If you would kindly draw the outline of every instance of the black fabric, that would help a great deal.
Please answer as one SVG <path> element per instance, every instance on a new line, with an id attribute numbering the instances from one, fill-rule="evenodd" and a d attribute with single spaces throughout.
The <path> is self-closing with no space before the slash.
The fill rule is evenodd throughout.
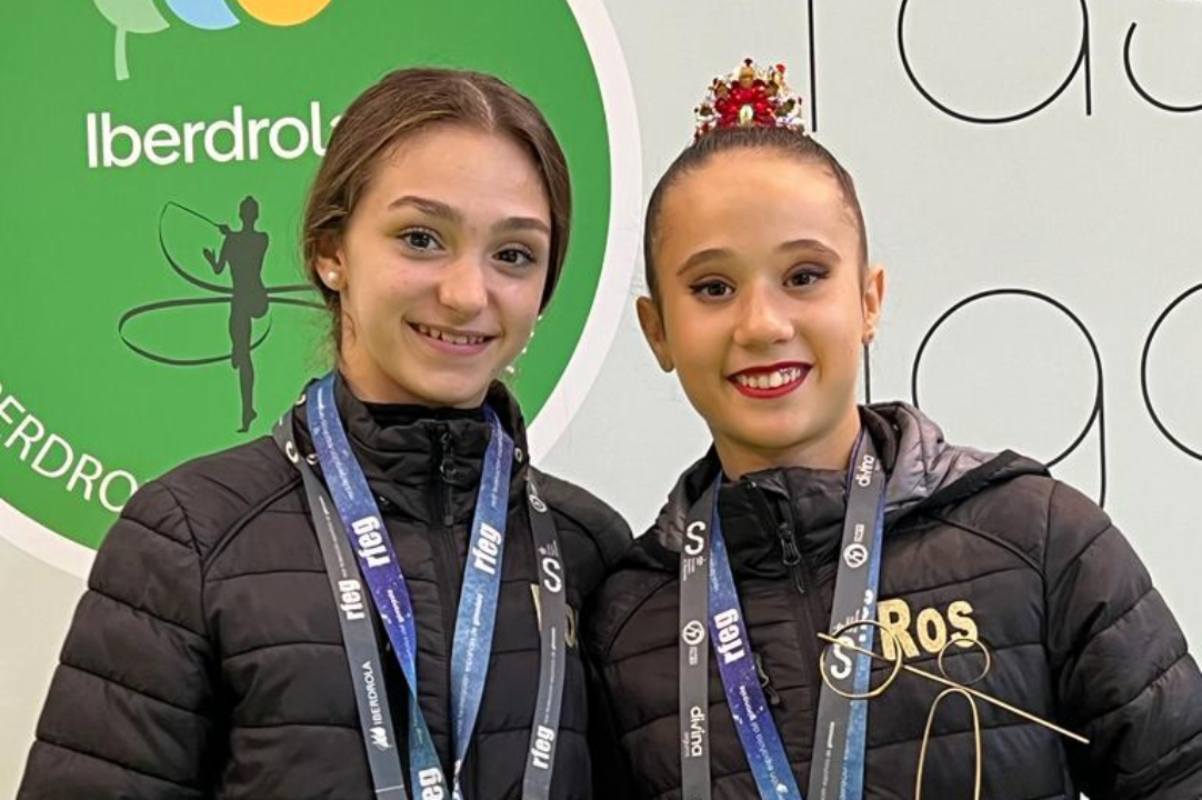
<path id="1" fill-rule="evenodd" d="M 22 800 L 125 798 L 327 798 L 343 800 L 373 796 L 334 603 L 329 590 L 299 475 L 267 437 L 187 464 L 140 489 L 102 545 L 61 654 L 18 794 Z M 350 438 L 378 500 L 412 594 L 418 626 L 420 702 L 444 766 L 450 775 L 449 652 L 469 529 L 488 431 L 478 412 L 439 413 L 359 403 L 339 380 L 335 395 Z M 473 800 L 519 798 L 537 689 L 539 637 L 531 588 L 537 581 L 523 482 L 529 469 L 521 413 L 504 389 L 495 385 L 488 399 L 515 440 L 516 450 L 497 625 L 481 709 L 464 770 L 466 795 Z M 539 492 L 552 510 L 564 556 L 569 606 L 577 610 L 629 544 L 630 532 L 616 512 L 580 488 L 540 473 Z M 579 646 L 569 646 L 560 736 L 551 797 L 591 798 L 587 690 Z M 406 730 L 406 693 L 401 672 L 388 649 L 386 675 L 398 734 Z M 297 441 L 307 453 L 309 436 L 298 420 Z"/>
<path id="2" fill-rule="evenodd" d="M 1012 800 L 1076 798 L 1080 790 L 1094 800 L 1184 800 L 1202 797 L 1202 678 L 1174 619 L 1130 546 L 1101 509 L 1077 491 L 1048 477 L 1042 466 L 1009 452 L 997 457 L 947 445 L 936 427 L 910 406 L 895 404 L 865 408 L 863 416 L 889 474 L 880 616 L 905 631 L 908 662 L 935 672 L 938 646 L 956 632 L 977 634 L 993 651 L 993 668 L 978 688 L 1083 734 L 1092 744 L 1079 746 L 995 707 L 981 703 L 985 799 Z M 765 690 L 799 785 L 807 786 L 819 689 L 817 632 L 827 629 L 846 497 L 843 473 L 781 468 L 747 476 L 721 489 L 721 514 L 732 566 Z M 712 452 L 684 474 L 655 526 L 641 537 L 585 613 L 597 735 L 593 744 L 600 797 L 680 798 L 677 662 L 678 571 L 683 512 L 719 468 Z M 892 689 L 869 705 L 866 798 L 910 800 L 927 712 L 940 687 L 904 674 Z M 973 749 L 968 704 L 955 697 L 940 707 L 930 748 L 923 797 L 939 800 L 972 796 Z M 712 778 L 715 800 L 745 800 L 757 796 L 710 653 Z M 979 656 L 952 646 L 945 663 L 951 676 L 969 680 L 980 668 Z M 793 574 L 782 562 L 781 526 L 793 531 L 804 559 Z M 874 684 L 887 670 L 883 665 L 874 670 Z"/>

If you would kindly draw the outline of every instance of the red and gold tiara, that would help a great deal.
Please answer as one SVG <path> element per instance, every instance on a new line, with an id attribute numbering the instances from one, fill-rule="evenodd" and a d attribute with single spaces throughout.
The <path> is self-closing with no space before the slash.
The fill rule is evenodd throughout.
<path id="1" fill-rule="evenodd" d="M 777 64 L 765 70 L 756 67 L 752 59 L 746 58 L 738 69 L 725 78 L 718 77 L 713 80 L 703 101 L 695 110 L 696 118 L 695 141 L 711 131 L 722 128 L 745 127 L 757 127 L 784 128 L 804 132 L 804 124 L 800 116 L 802 103 L 800 98 L 791 92 L 785 80 L 785 65 Z"/>

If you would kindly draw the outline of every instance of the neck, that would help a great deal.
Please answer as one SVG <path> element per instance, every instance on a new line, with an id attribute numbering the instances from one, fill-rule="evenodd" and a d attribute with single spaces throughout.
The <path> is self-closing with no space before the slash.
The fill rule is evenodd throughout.
<path id="1" fill-rule="evenodd" d="M 853 450 L 861 429 L 858 410 L 854 407 L 839 422 L 835 428 L 824 432 L 821 436 L 777 448 L 762 447 L 715 434 L 715 448 L 724 473 L 730 479 L 737 480 L 746 474 L 766 469 L 796 467 L 844 471 L 848 468 Z"/>
<path id="2" fill-rule="evenodd" d="M 344 374 L 335 393 L 341 414 L 359 414 L 348 409 L 359 407 L 377 427 L 384 429 L 412 425 L 421 421 L 450 422 L 461 420 L 484 421 L 484 414 L 482 406 L 467 408 L 445 405 L 434 405 L 418 402 L 401 402 L 394 400 L 381 402 L 363 398 L 358 392 L 354 384 Z"/>

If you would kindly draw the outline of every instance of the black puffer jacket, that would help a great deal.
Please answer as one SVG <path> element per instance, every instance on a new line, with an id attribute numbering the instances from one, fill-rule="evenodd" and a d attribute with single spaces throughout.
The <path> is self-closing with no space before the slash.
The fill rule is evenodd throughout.
<path id="1" fill-rule="evenodd" d="M 946 445 L 939 430 L 911 406 L 876 405 L 862 414 L 888 472 L 886 526 L 878 618 L 896 632 L 910 663 L 936 672 L 935 656 L 950 635 L 978 635 L 993 651 L 993 667 L 978 688 L 1090 737 L 1091 746 L 1081 746 L 982 702 L 984 798 L 999 800 L 1074 798 L 1080 790 L 1095 800 L 1193 800 L 1202 796 L 1202 678 L 1177 625 L 1128 543 L 1099 508 L 1080 493 L 1049 478 L 1042 466 L 1009 453 L 996 457 Z M 764 670 L 760 676 L 800 788 L 807 790 L 819 688 L 817 631 L 827 630 L 846 500 L 843 473 L 798 469 L 758 472 L 721 488 L 721 518 L 751 642 Z M 684 514 L 719 469 L 712 453 L 684 474 L 655 527 L 638 540 L 622 568 L 608 579 L 586 619 L 586 644 L 598 665 L 595 690 L 605 706 L 613 751 L 594 754 L 606 797 L 680 798 L 677 675 L 678 569 Z M 911 800 L 924 724 L 939 687 L 904 673 L 884 696 L 870 702 L 865 797 Z M 972 796 L 973 749 L 968 706 L 953 697 L 941 706 L 934 729 L 922 797 L 943 800 Z M 745 800 L 758 796 L 727 707 L 711 649 L 710 676 L 712 781 L 716 800 Z M 951 649 L 945 663 L 950 674 L 968 681 L 981 664 L 981 656 Z M 792 535 L 804 556 L 794 575 L 782 564 L 782 538 Z M 874 685 L 888 667 L 874 669 Z"/>
<path id="2" fill-rule="evenodd" d="M 299 474 L 268 437 L 185 465 L 138 491 L 101 547 L 54 676 L 18 797 L 24 799 L 211 798 L 356 800 L 373 796 L 339 624 Z M 467 540 L 489 430 L 479 415 L 363 405 L 338 382 L 335 395 L 350 438 L 378 501 L 411 591 L 418 626 L 420 702 L 446 772 L 450 775 L 449 653 Z M 539 668 L 539 637 L 531 587 L 537 583 L 524 485 L 527 472 L 524 431 L 518 407 L 499 386 L 488 398 L 515 440 L 515 459 L 497 624 L 482 706 L 463 773 L 467 798 L 518 798 L 528 749 Z M 568 605 L 577 610 L 629 543 L 629 529 L 610 508 L 576 486 L 540 474 L 540 493 L 553 511 L 566 566 Z M 552 797 L 585 799 L 591 795 L 586 681 L 579 648 L 570 642 Z M 406 730 L 406 689 L 391 649 L 383 657 L 398 737 Z M 309 440 L 298 413 L 298 440 L 306 451 Z"/>

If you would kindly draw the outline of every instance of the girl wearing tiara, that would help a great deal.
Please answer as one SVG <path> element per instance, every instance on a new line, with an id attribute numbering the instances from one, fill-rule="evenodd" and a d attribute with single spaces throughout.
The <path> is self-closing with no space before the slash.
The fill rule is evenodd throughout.
<path id="1" fill-rule="evenodd" d="M 780 66 L 761 77 L 747 64 L 699 107 L 698 139 L 674 161 L 651 195 L 644 234 L 648 296 L 638 299 L 639 322 L 662 369 L 677 372 L 685 393 L 712 432 L 713 448 L 681 475 L 656 523 L 637 543 L 594 602 L 586 628 L 598 699 L 600 796 L 662 798 L 995 798 L 1009 800 L 1064 798 L 1185 800 L 1202 796 L 1202 678 L 1175 621 L 1128 542 L 1097 505 L 1026 457 L 953 446 L 918 409 L 899 402 L 857 406 L 861 350 L 876 334 L 885 295 L 885 272 L 869 262 L 864 221 L 851 176 L 829 151 L 803 132 Z"/>

